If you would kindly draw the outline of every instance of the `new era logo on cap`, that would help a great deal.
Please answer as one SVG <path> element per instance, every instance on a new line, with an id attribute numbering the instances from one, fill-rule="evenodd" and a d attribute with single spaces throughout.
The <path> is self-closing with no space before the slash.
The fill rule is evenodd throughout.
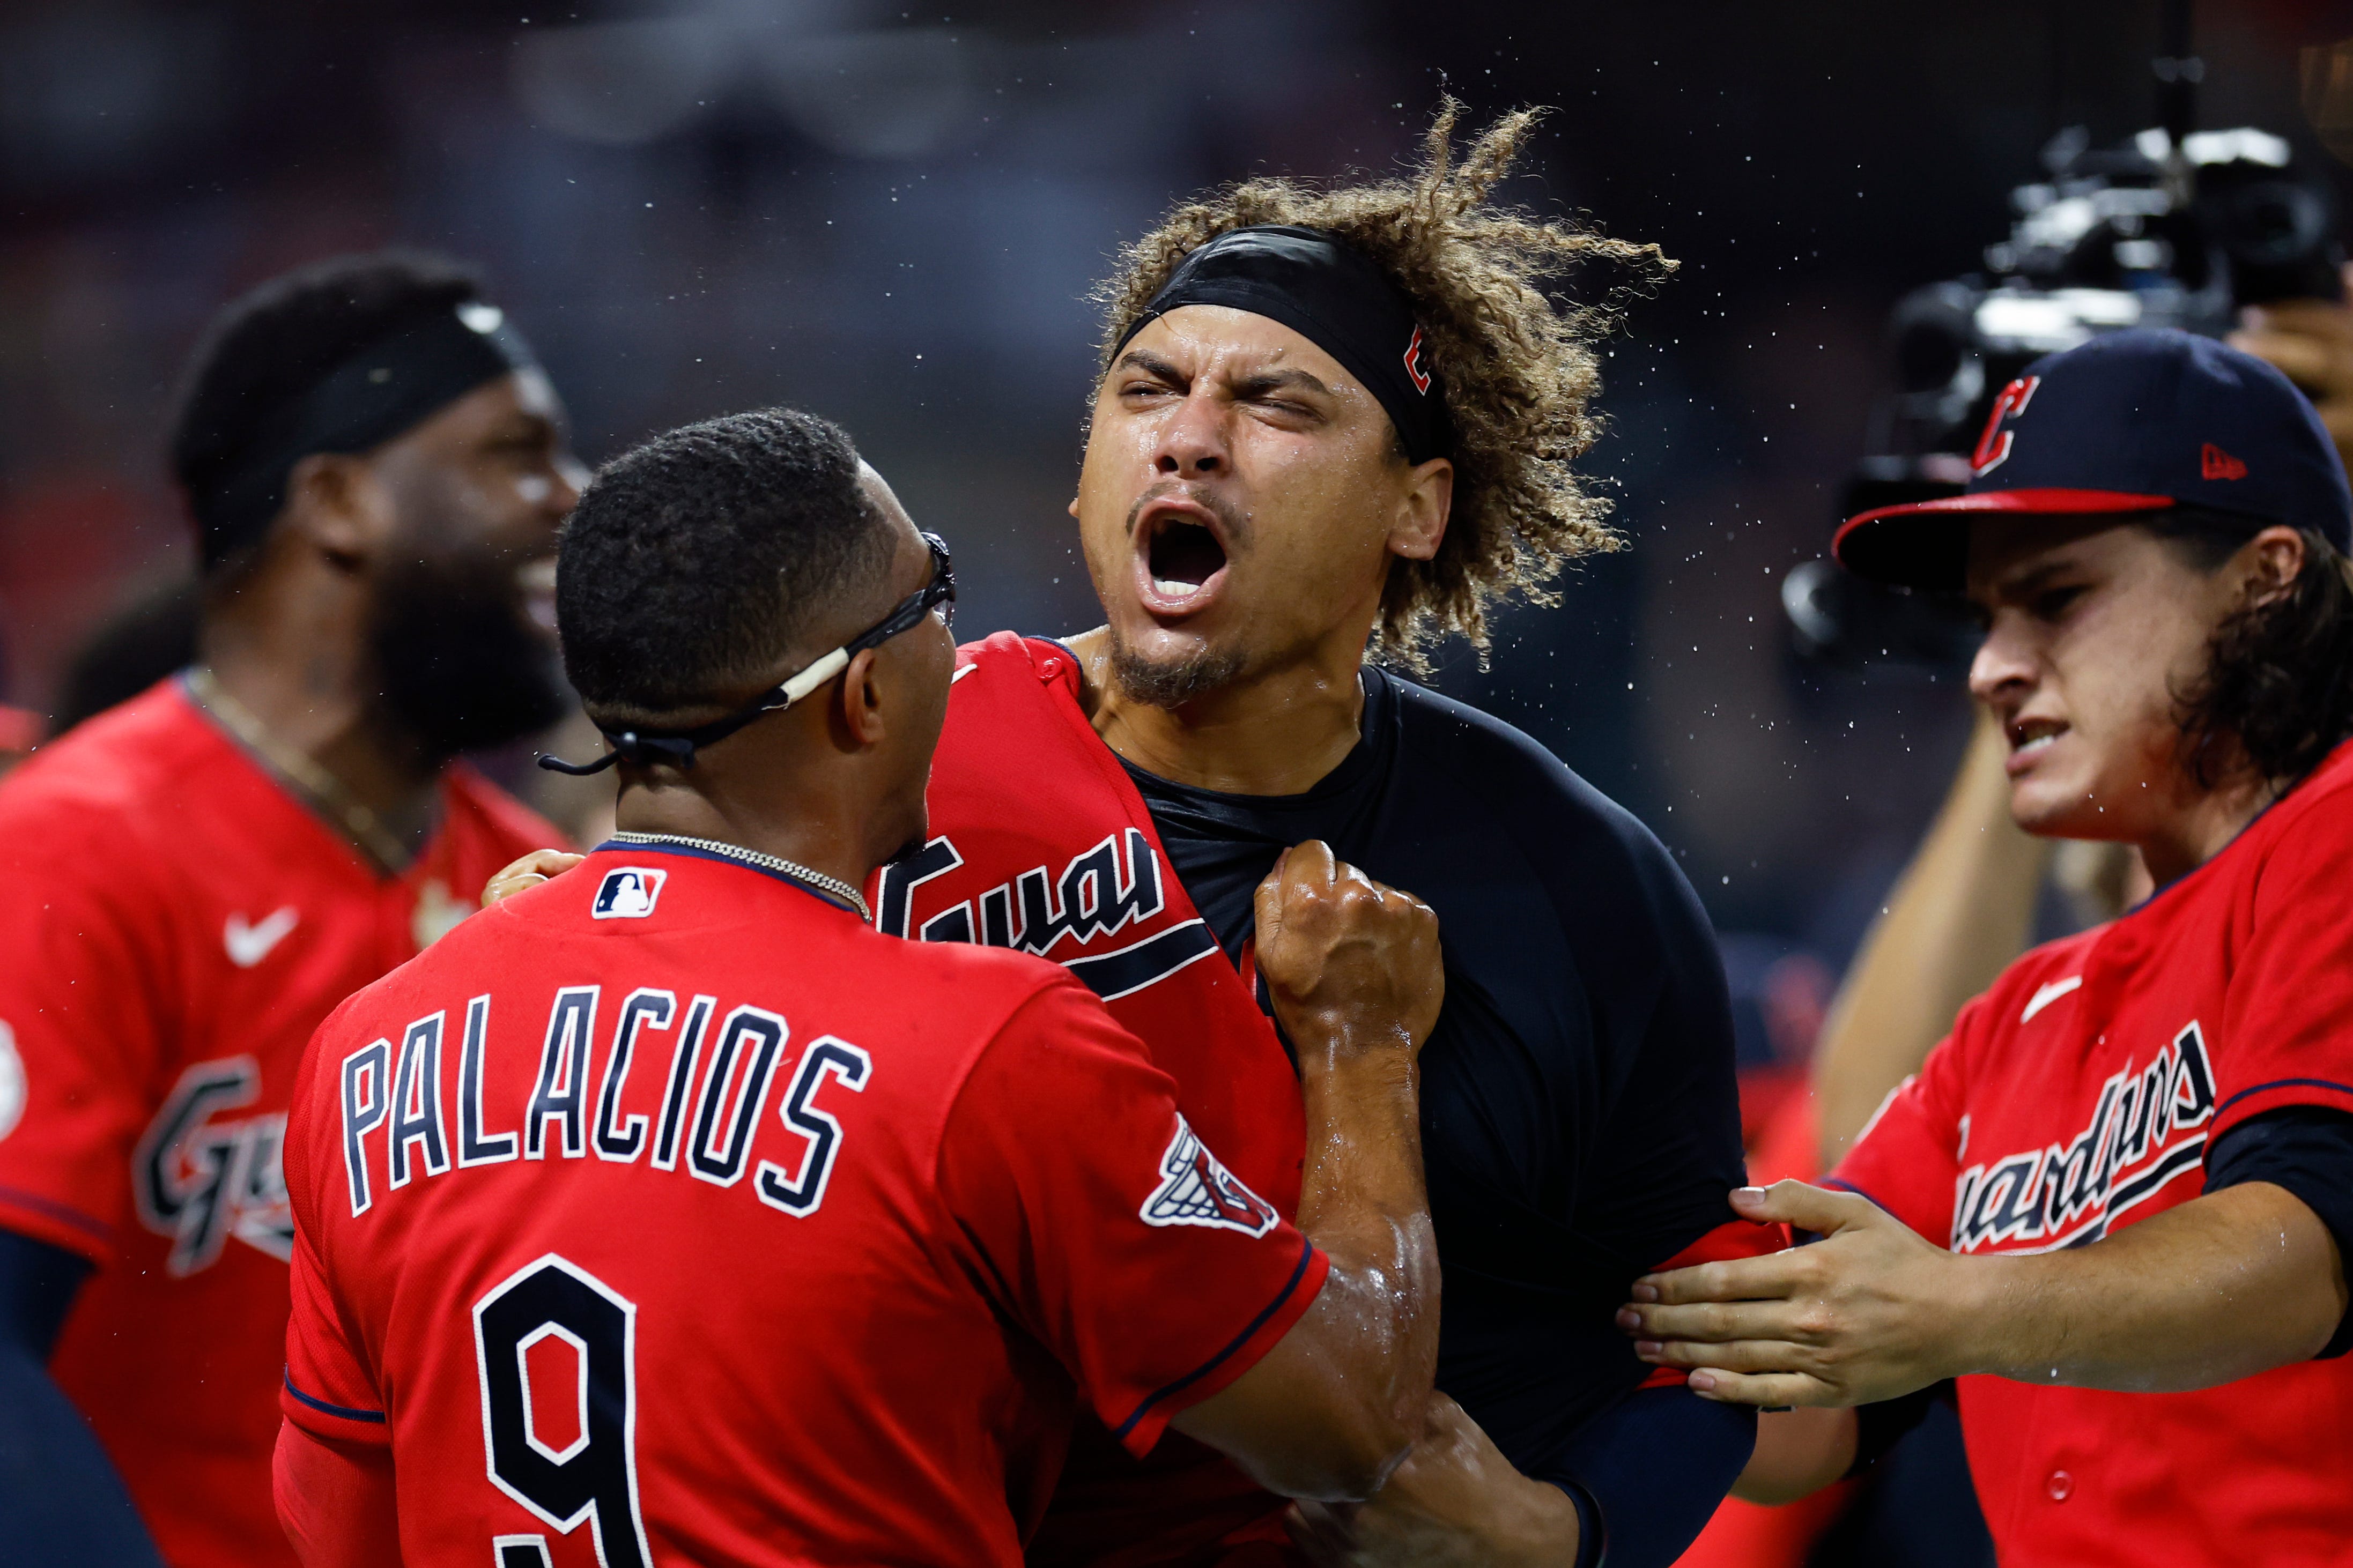
<path id="1" fill-rule="evenodd" d="M 653 913 L 668 874 L 667 870 L 640 867 L 621 867 L 607 871 L 600 880 L 592 906 L 592 917 L 599 920 L 646 918 Z"/>
<path id="2" fill-rule="evenodd" d="M 2200 455 L 2200 476 L 2207 479 L 2238 480 L 2246 478 L 2248 471 L 2246 464 L 2210 442 L 2202 445 Z"/>
<path id="3" fill-rule="evenodd" d="M 2187 506 L 2314 531 L 2344 552 L 2353 544 L 2353 496 L 2334 444 L 2306 398 L 2277 369 L 2220 341 L 2170 330 L 2137 329 L 2111 333 L 2037 362 L 1997 395 L 1971 458 L 1972 477 L 1963 495 L 1874 510 L 1848 521 L 1833 542 L 1836 558 L 1861 575 L 1905 586 L 1956 591 L 1962 586 L 1971 518 L 1989 514 L 2074 516 L 2146 512 Z"/>

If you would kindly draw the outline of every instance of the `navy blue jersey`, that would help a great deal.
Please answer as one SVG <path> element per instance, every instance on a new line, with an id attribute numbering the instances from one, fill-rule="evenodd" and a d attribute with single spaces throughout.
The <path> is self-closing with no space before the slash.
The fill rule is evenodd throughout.
<path id="1" fill-rule="evenodd" d="M 1439 1380 L 1525 1473 L 1556 1471 L 1581 1425 L 1642 1383 L 1648 1371 L 1611 1321 L 1632 1279 L 1728 1219 L 1727 1192 L 1744 1179 L 1727 992 L 1710 925 L 1692 889 L 1653 835 L 1530 738 L 1498 720 L 1378 669 L 1366 670 L 1362 741 L 1335 771 L 1303 795 L 1247 797 L 1184 786 L 1130 767 L 1189 898 L 1231 954 L 1251 935 L 1253 890 L 1284 847 L 1315 837 L 1380 881 L 1412 891 L 1439 913 L 1447 967 L 1448 996 L 1421 1060 L 1424 1153 L 1446 1289 Z"/>

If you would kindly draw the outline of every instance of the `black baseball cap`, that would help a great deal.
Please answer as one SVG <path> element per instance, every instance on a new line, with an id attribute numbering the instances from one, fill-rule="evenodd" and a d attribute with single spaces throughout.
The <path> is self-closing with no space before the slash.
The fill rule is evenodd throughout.
<path id="1" fill-rule="evenodd" d="M 1873 509 L 1851 519 L 1837 531 L 1831 552 L 1861 576 L 1899 586 L 1956 592 L 1963 586 L 1970 521 L 1989 512 L 2075 516 L 2193 507 L 2316 531 L 2343 552 L 2353 553 L 2353 497 L 2338 453 L 2307 398 L 2273 365 L 2215 340 L 2174 330 L 2135 329 L 2108 334 L 2036 362 L 2000 392 L 1970 461 L 1972 477 L 1962 495 Z"/>

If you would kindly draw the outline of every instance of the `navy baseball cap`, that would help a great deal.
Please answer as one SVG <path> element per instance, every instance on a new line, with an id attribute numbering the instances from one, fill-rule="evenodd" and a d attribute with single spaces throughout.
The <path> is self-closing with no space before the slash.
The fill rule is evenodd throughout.
<path id="1" fill-rule="evenodd" d="M 2307 398 L 2275 367 L 2215 340 L 2170 329 L 2116 331 L 2035 363 L 2000 392 L 1970 461 L 1971 477 L 1962 495 L 1874 509 L 1847 521 L 1832 542 L 1835 559 L 1861 576 L 1900 586 L 1957 592 L 1963 586 L 1970 521 L 1989 512 L 2077 516 L 2194 507 L 2316 531 L 2345 553 L 2353 553 L 2353 499 L 2338 453 Z"/>

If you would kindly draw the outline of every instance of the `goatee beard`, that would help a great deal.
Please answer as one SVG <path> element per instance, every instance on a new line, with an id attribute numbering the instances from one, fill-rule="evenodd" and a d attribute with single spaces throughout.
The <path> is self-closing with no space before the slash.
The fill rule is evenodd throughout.
<path id="1" fill-rule="evenodd" d="M 548 727 L 565 715 L 570 701 L 553 641 L 537 631 L 523 614 L 512 560 L 472 556 L 438 562 L 415 558 L 386 565 L 372 606 L 367 637 L 379 683 L 378 696 L 388 716 L 410 732 L 437 763 L 467 752 L 499 746 Z"/>
<path id="2" fill-rule="evenodd" d="M 1150 660 L 1136 653 L 1121 637 L 1115 626 L 1111 631 L 1111 672 L 1121 692 L 1133 700 L 1165 710 L 1175 710 L 1230 685 L 1243 674 L 1248 660 L 1240 649 L 1205 647 L 1174 660 Z"/>

